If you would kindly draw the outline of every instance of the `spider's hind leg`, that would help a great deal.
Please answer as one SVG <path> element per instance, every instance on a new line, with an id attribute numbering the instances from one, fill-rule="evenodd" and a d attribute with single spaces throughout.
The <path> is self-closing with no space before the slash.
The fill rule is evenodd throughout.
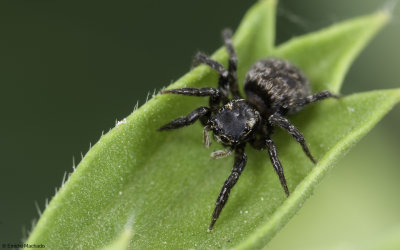
<path id="1" fill-rule="evenodd" d="M 281 184 L 284 190 L 286 195 L 289 196 L 289 190 L 287 186 L 286 179 L 284 175 L 284 173 L 282 165 L 278 157 L 278 155 L 275 143 L 270 139 L 269 134 L 265 136 L 260 138 L 256 140 L 250 142 L 253 147 L 258 150 L 262 150 L 266 148 L 267 148 L 270 160 L 274 169 L 278 176 Z M 272 134 L 272 126 L 270 130 Z"/>
<path id="2" fill-rule="evenodd" d="M 294 139 L 300 144 L 304 152 L 315 165 L 316 161 L 310 152 L 303 135 L 289 120 L 282 116 L 278 113 L 275 113 L 269 117 L 269 122 L 273 125 L 278 126 L 284 129 L 290 134 L 291 134 Z"/>
<path id="3" fill-rule="evenodd" d="M 273 141 L 269 138 L 268 137 L 265 141 L 266 146 L 267 146 L 270 159 L 273 167 L 278 176 L 282 186 L 286 194 L 286 196 L 289 196 L 289 190 L 287 186 L 286 179 L 284 175 L 283 168 L 281 163 L 278 157 L 276 147 Z"/>
<path id="4" fill-rule="evenodd" d="M 304 98 L 300 100 L 295 104 L 298 106 L 303 106 L 319 101 L 329 98 L 333 98 L 337 99 L 341 97 L 340 95 L 332 93 L 332 92 L 325 90 L 311 95 Z"/>

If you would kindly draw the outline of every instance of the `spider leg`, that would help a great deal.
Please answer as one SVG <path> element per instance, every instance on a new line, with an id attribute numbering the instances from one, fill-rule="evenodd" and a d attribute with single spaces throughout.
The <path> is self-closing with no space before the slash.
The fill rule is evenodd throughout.
<path id="1" fill-rule="evenodd" d="M 266 145 L 265 143 L 265 139 L 263 138 L 259 138 L 261 139 L 255 139 L 257 140 L 250 141 L 251 146 L 257 150 L 261 150 L 265 149 Z"/>
<path id="2" fill-rule="evenodd" d="M 261 136 L 261 137 L 256 139 L 252 141 L 250 141 L 250 143 L 255 149 L 260 150 L 267 148 L 268 150 L 269 157 L 271 161 L 273 167 L 278 176 L 282 186 L 287 196 L 289 196 L 289 192 L 284 174 L 282 165 L 278 157 L 276 147 L 274 143 L 270 137 L 273 134 L 274 130 L 271 124 L 267 123 L 266 126 L 261 127 L 266 129 L 264 130 L 260 130 Z"/>
<path id="3" fill-rule="evenodd" d="M 267 146 L 270 159 L 274 169 L 276 173 L 277 173 L 282 186 L 286 194 L 286 196 L 289 196 L 289 192 L 284 174 L 282 165 L 278 157 L 276 147 L 274 143 L 270 138 L 266 138 L 265 141 L 266 146 Z"/>
<path id="4" fill-rule="evenodd" d="M 184 127 L 192 124 L 200 118 L 206 116 L 210 115 L 211 112 L 209 108 L 205 107 L 201 107 L 196 109 L 188 115 L 174 120 L 167 124 L 159 128 L 160 131 L 167 130 L 176 129 Z"/>
<path id="5" fill-rule="evenodd" d="M 214 88 L 199 88 L 201 89 L 195 88 L 181 88 L 179 89 L 172 89 L 164 90 L 160 93 L 163 94 L 177 94 L 189 96 L 197 96 L 201 97 L 210 96 L 209 104 L 212 111 L 216 111 L 219 107 L 219 105 L 221 98 L 220 92 L 218 89 Z"/>
<path id="6" fill-rule="evenodd" d="M 207 96 L 215 96 L 215 97 L 219 96 L 219 90 L 214 88 L 199 88 L 201 89 L 195 88 L 182 88 L 178 89 L 170 89 L 164 90 L 160 93 L 163 94 L 177 94 L 189 96 L 198 96 L 202 97 Z"/>
<path id="7" fill-rule="evenodd" d="M 204 53 L 198 52 L 200 53 L 197 53 L 194 59 L 194 63 L 193 61 L 194 66 L 196 66 L 202 63 L 203 63 L 209 66 L 213 69 L 216 70 L 219 74 L 221 76 L 225 78 L 227 78 L 229 73 L 222 64 L 210 58 L 206 55 Z"/>
<path id="8" fill-rule="evenodd" d="M 335 94 L 329 91 L 323 91 L 316 93 L 298 101 L 296 104 L 298 106 L 304 106 L 311 103 L 323 100 L 327 98 L 331 98 L 332 97 L 337 99 L 340 98 L 340 95 Z"/>
<path id="9" fill-rule="evenodd" d="M 291 134 L 296 141 L 301 145 L 304 152 L 314 164 L 316 161 L 312 155 L 311 154 L 305 141 L 304 137 L 300 131 L 287 119 L 279 114 L 280 113 L 275 113 L 269 117 L 269 122 L 273 125 L 279 126 L 280 127 L 284 129 L 290 134 Z"/>
<path id="10" fill-rule="evenodd" d="M 208 230 L 211 231 L 221 212 L 229 197 L 230 192 L 231 190 L 238 180 L 245 166 L 247 161 L 247 157 L 244 151 L 244 145 L 240 146 L 235 149 L 235 156 L 234 165 L 230 175 L 225 182 L 216 201 L 216 206 L 212 215 L 212 219 L 210 224 Z"/>
<path id="11" fill-rule="evenodd" d="M 253 148 L 254 148 L 257 150 L 264 150 L 266 147 L 266 138 L 269 138 L 274 132 L 274 127 L 269 123 L 264 124 L 266 125 L 260 126 L 258 133 L 261 136 L 258 138 L 254 138 L 254 139 L 249 141 L 249 142 Z"/>
<path id="12" fill-rule="evenodd" d="M 237 71 L 237 65 L 238 61 L 235 49 L 234 49 L 232 41 L 232 31 L 229 29 L 225 29 L 222 33 L 222 38 L 223 38 L 226 49 L 229 55 L 228 71 L 229 73 L 229 81 L 230 89 L 234 98 L 242 98 L 238 88 Z"/>
<path id="13" fill-rule="evenodd" d="M 195 66 L 201 63 L 203 63 L 209 66 L 213 69 L 217 71 L 219 75 L 218 88 L 221 94 L 221 99 L 219 100 L 225 103 L 228 101 L 229 97 L 229 73 L 222 64 L 210 58 L 204 54 L 203 53 L 199 53 L 195 56 L 194 63 Z"/>

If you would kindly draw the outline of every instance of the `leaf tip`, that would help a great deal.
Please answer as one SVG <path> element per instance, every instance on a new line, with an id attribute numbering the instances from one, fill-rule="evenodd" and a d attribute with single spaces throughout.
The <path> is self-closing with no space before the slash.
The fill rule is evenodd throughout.
<path id="1" fill-rule="evenodd" d="M 257 12 L 261 13 L 265 13 L 266 10 L 268 13 L 268 10 L 275 9 L 275 8 L 277 4 L 278 0 L 259 0 L 248 10 L 243 20 L 246 20 L 246 16 L 252 15 L 254 14 L 248 14 L 251 13 Z"/>
<path id="2" fill-rule="evenodd" d="M 397 99 L 397 102 L 400 102 L 400 88 L 396 89 L 395 90 L 396 95 Z"/>
<path id="3" fill-rule="evenodd" d="M 271 6 L 275 6 L 277 4 L 278 0 L 259 0 L 259 2 L 262 2 Z"/>
<path id="4" fill-rule="evenodd" d="M 264 12 L 268 12 L 268 10 L 275 10 L 278 2 L 278 0 L 259 0 L 257 4 L 255 5 L 261 5 L 260 8 L 261 6 Z"/>
<path id="5" fill-rule="evenodd" d="M 383 26 L 392 20 L 393 12 L 398 2 L 398 0 L 388 0 L 383 6 L 383 7 L 374 14 L 374 18 L 376 22 L 379 26 Z"/>
<path id="6" fill-rule="evenodd" d="M 385 22 L 387 22 L 391 20 L 395 8 L 398 2 L 398 0 L 388 0 L 383 6 L 381 10 L 377 13 L 379 13 L 385 18 Z"/>

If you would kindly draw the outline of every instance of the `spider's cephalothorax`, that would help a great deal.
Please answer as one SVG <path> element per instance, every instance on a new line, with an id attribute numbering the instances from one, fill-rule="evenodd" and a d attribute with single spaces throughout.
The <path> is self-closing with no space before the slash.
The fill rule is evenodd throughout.
<path id="1" fill-rule="evenodd" d="M 200 53 L 195 56 L 195 64 L 203 63 L 211 67 L 219 73 L 218 88 L 187 88 L 164 90 L 163 95 L 168 93 L 195 96 L 209 96 L 209 107 L 202 107 L 198 108 L 186 116 L 177 119 L 161 127 L 160 130 L 176 129 L 193 124 L 196 120 L 200 120 L 204 126 L 203 135 L 204 144 L 207 148 L 210 144 L 209 132 L 212 131 L 215 139 L 228 148 L 213 152 L 210 157 L 221 158 L 230 155 L 233 151 L 235 154 L 234 165 L 231 173 L 225 182 L 217 199 L 209 230 L 211 230 L 228 199 L 231 190 L 236 183 L 246 164 L 247 157 L 244 151 L 246 143 L 250 143 L 253 147 L 260 150 L 267 149 L 272 165 L 280 180 L 282 186 L 287 196 L 289 192 L 281 163 L 278 158 L 276 147 L 271 138 L 274 126 L 279 126 L 292 135 L 312 162 L 316 162 L 308 148 L 303 135 L 297 129 L 284 115 L 301 110 L 306 105 L 330 97 L 338 98 L 339 96 L 328 91 L 324 91 L 312 94 L 307 79 L 299 69 L 289 62 L 281 59 L 271 58 L 263 59 L 255 62 L 246 75 L 244 83 L 244 90 L 248 99 L 243 99 L 238 89 L 236 72 L 237 64 L 237 58 L 232 43 L 230 30 L 226 29 L 222 34 L 229 57 L 228 71 L 221 64 Z M 230 94 L 232 99 L 228 99 Z"/>
<path id="2" fill-rule="evenodd" d="M 234 146 L 244 142 L 252 135 L 261 119 L 259 112 L 250 104 L 246 100 L 242 99 L 236 99 L 229 102 L 222 107 L 209 119 L 207 123 L 209 127 L 213 132 L 214 138 L 218 141 L 227 146 Z"/>

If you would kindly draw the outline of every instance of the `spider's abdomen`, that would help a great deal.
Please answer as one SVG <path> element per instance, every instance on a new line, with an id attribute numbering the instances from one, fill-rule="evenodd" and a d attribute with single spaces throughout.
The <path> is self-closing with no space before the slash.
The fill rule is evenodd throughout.
<path id="1" fill-rule="evenodd" d="M 262 114 L 267 116 L 279 110 L 290 112 L 295 112 L 301 110 L 296 104 L 297 101 L 304 98 L 310 94 L 310 89 L 308 81 L 304 74 L 295 66 L 289 62 L 281 59 L 272 58 L 268 58 L 257 61 L 250 69 L 245 77 L 244 86 L 248 101 L 255 106 Z"/>

